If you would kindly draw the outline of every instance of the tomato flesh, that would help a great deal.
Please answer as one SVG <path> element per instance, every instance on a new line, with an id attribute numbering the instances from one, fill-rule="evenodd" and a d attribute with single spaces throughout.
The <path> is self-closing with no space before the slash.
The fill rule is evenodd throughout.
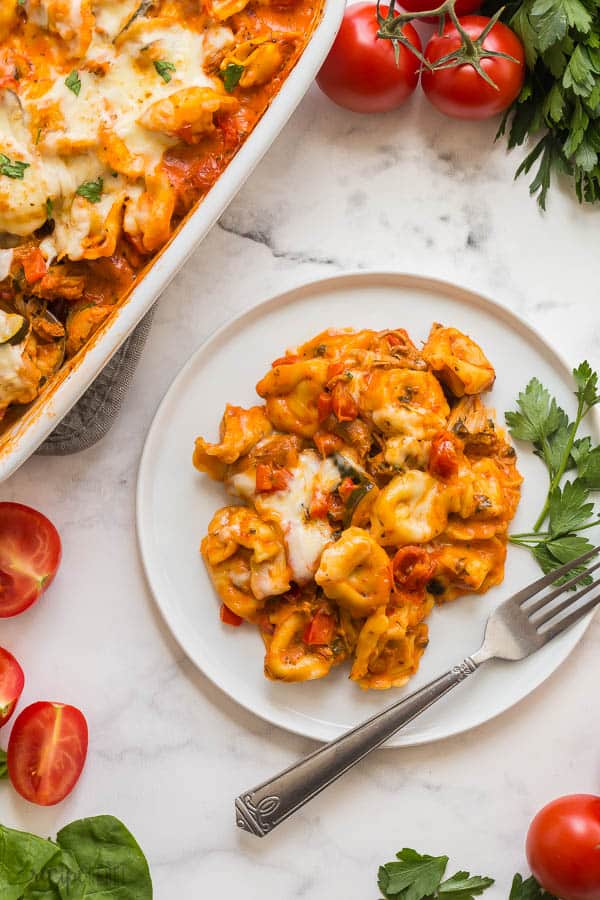
<path id="1" fill-rule="evenodd" d="M 0 728 L 11 718 L 24 686 L 24 673 L 19 663 L 9 651 L 0 646 Z"/>
<path id="2" fill-rule="evenodd" d="M 36 510 L 18 503 L 0 502 L 0 619 L 17 615 L 32 605 L 48 587 L 54 578 L 61 559 L 61 542 L 56 528 L 46 517 Z"/>
<path id="3" fill-rule="evenodd" d="M 30 802 L 44 806 L 54 805 L 62 800 L 72 791 L 80 776 L 87 756 L 88 740 L 88 730 L 85 718 L 77 708 L 65 704 L 40 701 L 29 706 L 20 713 L 15 722 L 9 740 L 7 754 L 8 775 L 14 788 L 22 797 Z"/>
<path id="4" fill-rule="evenodd" d="M 316 79 L 321 90 L 338 105 L 359 113 L 369 113 L 389 111 L 396 108 L 406 101 L 417 87 L 420 63 L 416 56 L 403 46 L 399 47 L 398 65 L 396 63 L 392 41 L 376 37 L 379 29 L 375 6 L 368 3 L 356 3 L 346 9 L 340 30 L 329 54 Z M 418 35 L 412 25 L 408 24 L 402 29 L 405 36 L 420 52 L 421 43 Z M 381 6 L 382 15 L 387 15 L 388 7 Z"/>
<path id="5" fill-rule="evenodd" d="M 523 85 L 526 70 L 524 48 L 516 34 L 503 23 L 497 22 L 484 40 L 484 49 L 503 52 L 514 58 L 516 62 L 498 57 L 481 59 L 481 66 L 496 84 L 497 90 L 482 78 L 471 64 L 466 63 L 453 67 L 434 70 L 423 69 L 421 83 L 428 100 L 439 110 L 450 117 L 475 120 L 488 118 L 504 111 L 518 96 Z M 429 41 L 425 50 L 425 57 L 432 64 L 461 46 L 461 38 L 453 22 L 447 21 L 441 35 L 435 34 Z M 459 18 L 461 26 L 473 40 L 477 39 L 489 22 L 488 17 L 472 15 Z"/>
<path id="6" fill-rule="evenodd" d="M 333 617 L 327 613 L 320 610 L 316 614 L 307 624 L 304 630 L 303 637 L 304 644 L 313 645 L 326 645 L 330 643 L 334 633 L 335 625 L 335 621 Z"/>
<path id="7" fill-rule="evenodd" d="M 544 807 L 534 818 L 529 829 L 526 842 L 527 859 L 533 874 L 546 891 L 565 900 L 597 900 L 600 896 L 600 796 L 577 794 L 559 798 Z"/>
<path id="8" fill-rule="evenodd" d="M 393 558 L 392 565 L 393 581 L 397 590 L 412 592 L 422 591 L 434 574 L 436 567 L 435 562 L 430 555 L 423 547 L 409 545 L 399 549 Z"/>
<path id="9" fill-rule="evenodd" d="M 438 477 L 442 479 L 450 479 L 458 474 L 459 466 L 458 439 L 450 432 L 446 431 L 440 431 L 433 437 L 431 447 L 429 463 L 429 471 L 434 477 Z"/>

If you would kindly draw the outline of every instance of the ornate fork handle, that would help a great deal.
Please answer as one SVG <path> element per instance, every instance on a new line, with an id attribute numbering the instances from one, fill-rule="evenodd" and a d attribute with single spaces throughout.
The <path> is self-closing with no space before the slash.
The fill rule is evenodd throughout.
<path id="1" fill-rule="evenodd" d="M 307 757 L 255 788 L 240 795 L 235 801 L 237 826 L 262 838 L 341 776 L 369 753 L 381 745 L 399 730 L 478 669 L 479 662 L 468 656 L 464 662 L 412 694 L 315 751 Z"/>

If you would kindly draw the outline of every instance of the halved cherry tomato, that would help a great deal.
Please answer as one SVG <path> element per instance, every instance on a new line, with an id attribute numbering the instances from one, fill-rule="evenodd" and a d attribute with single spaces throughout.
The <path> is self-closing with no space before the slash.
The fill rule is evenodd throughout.
<path id="1" fill-rule="evenodd" d="M 458 474 L 459 466 L 459 455 L 460 443 L 458 438 L 450 432 L 446 431 L 440 431 L 433 437 L 432 441 L 428 468 L 431 475 L 444 479 L 448 479 Z"/>
<path id="2" fill-rule="evenodd" d="M 21 261 L 23 268 L 26 281 L 30 284 L 34 283 L 42 279 L 47 274 L 47 267 L 46 262 L 39 248 L 35 247 L 22 257 Z"/>
<path id="3" fill-rule="evenodd" d="M 88 746 L 88 728 L 84 715 L 76 708 L 65 704 L 42 701 L 26 707 L 16 719 L 9 740 L 7 754 L 8 775 L 14 788 L 24 799 L 42 806 L 54 805 L 62 800 L 72 791 L 80 776 L 86 759 Z"/>
<path id="4" fill-rule="evenodd" d="M 61 542 L 56 528 L 43 514 L 27 506 L 8 502 L 0 502 L 0 618 L 18 615 L 33 604 L 50 585 L 55 575 L 61 559 Z"/>
<path id="5" fill-rule="evenodd" d="M 348 388 L 343 382 L 338 382 L 334 387 L 332 394 L 332 410 L 339 422 L 352 421 L 358 417 L 358 405 Z"/>
<path id="6" fill-rule="evenodd" d="M 412 94 L 418 83 L 420 64 L 416 56 L 404 46 L 398 46 L 398 59 L 391 41 L 377 38 L 379 27 L 375 5 L 368 3 L 356 3 L 347 7 L 336 39 L 316 79 L 319 87 L 329 98 L 342 107 L 361 113 L 383 112 L 397 108 Z M 421 51 L 421 44 L 418 34 L 408 22 L 402 29 L 403 34 L 417 50 Z M 382 5 L 380 11 L 385 17 L 389 8 Z"/>
<path id="7" fill-rule="evenodd" d="M 399 549 L 395 555 L 392 562 L 393 581 L 396 588 L 401 591 L 422 591 L 435 572 L 436 566 L 435 562 L 423 547 L 409 545 Z"/>
<path id="8" fill-rule="evenodd" d="M 23 671 L 20 665 L 13 655 L 4 648 L 0 647 L 0 727 L 4 725 L 10 718 L 15 708 L 23 689 L 25 680 Z"/>
<path id="9" fill-rule="evenodd" d="M 577 794 L 558 798 L 544 807 L 533 819 L 528 832 L 526 844 L 526 854 L 532 873 L 546 891 L 565 900 L 597 900 L 600 896 L 600 796 Z"/>
<path id="10" fill-rule="evenodd" d="M 238 627 L 243 623 L 243 619 L 232 611 L 224 604 L 222 604 L 220 610 L 220 618 L 222 622 L 226 624 L 231 626 Z"/>
<path id="11" fill-rule="evenodd" d="M 329 416 L 332 410 L 332 397 L 330 393 L 325 392 L 321 392 L 318 398 L 317 406 L 318 416 L 318 421 L 321 423 Z"/>
<path id="12" fill-rule="evenodd" d="M 295 363 L 299 361 L 300 357 L 296 355 L 289 355 L 278 358 L 272 362 L 272 368 L 282 365 L 287 365 Z"/>
<path id="13" fill-rule="evenodd" d="M 307 624 L 304 630 L 303 637 L 304 643 L 311 645 L 326 645 L 331 642 L 335 628 L 335 618 L 321 609 L 316 614 Z"/>

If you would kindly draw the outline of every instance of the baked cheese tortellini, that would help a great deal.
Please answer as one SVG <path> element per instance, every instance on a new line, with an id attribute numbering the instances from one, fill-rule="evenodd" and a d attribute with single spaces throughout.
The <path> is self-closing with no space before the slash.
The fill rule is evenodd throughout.
<path id="1" fill-rule="evenodd" d="M 432 327 L 428 340 L 423 349 L 423 356 L 434 372 L 455 397 L 478 394 L 491 388 L 495 379 L 494 369 L 477 343 L 457 329 L 444 327 L 436 323 Z"/>
<path id="2" fill-rule="evenodd" d="M 264 600 L 268 597 L 285 593 L 290 587 L 290 575 L 282 542 L 276 530 L 272 525 L 262 521 L 257 514 L 243 507 L 225 507 L 214 516 L 209 526 L 208 533 L 202 542 L 201 549 L 216 589 L 224 603 L 232 612 L 245 619 L 254 619 Z"/>
<path id="3" fill-rule="evenodd" d="M 83 356 L 93 336 L 115 313 L 133 288 L 137 288 L 158 255 L 211 190 L 263 116 L 295 66 L 322 17 L 323 0 L 285 0 L 272 5 L 272 0 L 0 0 L 0 252 L 16 250 L 9 266 L 0 259 L 0 302 L 14 315 L 20 302 L 40 301 L 67 333 L 66 359 Z M 10 427 L 23 406 L 39 399 L 50 379 L 37 365 L 39 352 L 32 367 L 22 362 L 18 381 L 14 376 L 15 363 L 0 368 L 0 393 L 16 410 L 3 421 Z M 300 384 L 284 392 L 269 391 L 271 407 L 279 409 L 281 422 L 295 419 L 308 385 Z M 309 436 L 318 428 L 305 421 L 300 433 Z M 224 470 L 217 454 L 212 465 L 217 475 Z M 311 398 L 307 397 L 307 418 L 312 421 Z"/>
<path id="4" fill-rule="evenodd" d="M 327 597 L 337 601 L 338 605 L 357 617 L 368 615 L 388 601 L 391 587 L 390 561 L 388 555 L 369 533 L 358 527 L 350 527 L 344 531 L 339 539 L 325 548 L 321 556 L 319 568 L 315 575 L 315 582 L 320 586 Z"/>
<path id="5" fill-rule="evenodd" d="M 223 606 L 221 616 L 225 624 L 238 624 L 244 618 L 257 625 L 265 646 L 264 673 L 271 681 L 298 682 L 326 677 L 333 667 L 350 660 L 350 679 L 364 689 L 382 690 L 402 686 L 415 674 L 429 641 L 427 618 L 433 607 L 467 594 L 482 594 L 503 580 L 508 527 L 519 502 L 521 480 L 514 450 L 480 393 L 493 385 L 495 373 L 477 343 L 456 329 L 435 324 L 421 352 L 403 329 L 326 330 L 278 357 L 255 388 L 265 404 L 248 409 L 228 404 L 222 419 L 219 442 L 197 437 L 193 458 L 195 467 L 221 483 L 243 506 L 229 506 L 217 512 L 202 543 L 202 554 Z"/>

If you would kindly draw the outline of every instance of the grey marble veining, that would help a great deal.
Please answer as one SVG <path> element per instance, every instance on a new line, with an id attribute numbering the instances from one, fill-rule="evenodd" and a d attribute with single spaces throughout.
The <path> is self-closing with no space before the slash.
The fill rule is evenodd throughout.
<path id="1" fill-rule="evenodd" d="M 54 519 L 64 539 L 63 565 L 50 593 L 23 618 L 2 621 L 0 641 L 19 655 L 27 674 L 25 700 L 52 699 L 76 703 L 88 716 L 91 735 L 89 762 L 75 794 L 56 809 L 35 809 L 0 787 L 0 821 L 50 835 L 73 817 L 108 812 L 121 816 L 137 836 L 150 858 L 158 900 L 238 895 L 250 900 L 278 897 L 287 900 L 376 900 L 376 866 L 403 846 L 450 854 L 453 866 L 497 877 L 489 900 L 507 899 L 512 873 L 525 870 L 523 843 L 528 821 L 542 803 L 570 791 L 597 791 L 600 724 L 592 710 L 599 677 L 600 620 L 594 623 L 576 652 L 549 681 L 509 713 L 466 735 L 427 747 L 377 753 L 261 843 L 234 828 L 232 797 L 310 749 L 311 743 L 268 726 L 227 699 L 187 661 L 162 624 L 143 578 L 135 537 L 134 496 L 137 467 L 145 435 L 159 401 L 182 364 L 204 338 L 230 316 L 265 297 L 308 280 L 353 269 L 395 269 L 449 279 L 485 293 L 531 319 L 572 363 L 586 356 L 600 365 L 600 255 L 597 250 L 600 210 L 583 209 L 558 185 L 553 190 L 545 217 L 528 196 L 526 181 L 512 182 L 519 155 L 493 143 L 497 123 L 459 124 L 442 118 L 417 98 L 405 109 L 385 116 L 361 117 L 335 108 L 314 87 L 265 159 L 160 302 L 151 336 L 118 422 L 99 445 L 71 458 L 32 458 L 1 490 L 1 496 L 41 507 Z"/>

